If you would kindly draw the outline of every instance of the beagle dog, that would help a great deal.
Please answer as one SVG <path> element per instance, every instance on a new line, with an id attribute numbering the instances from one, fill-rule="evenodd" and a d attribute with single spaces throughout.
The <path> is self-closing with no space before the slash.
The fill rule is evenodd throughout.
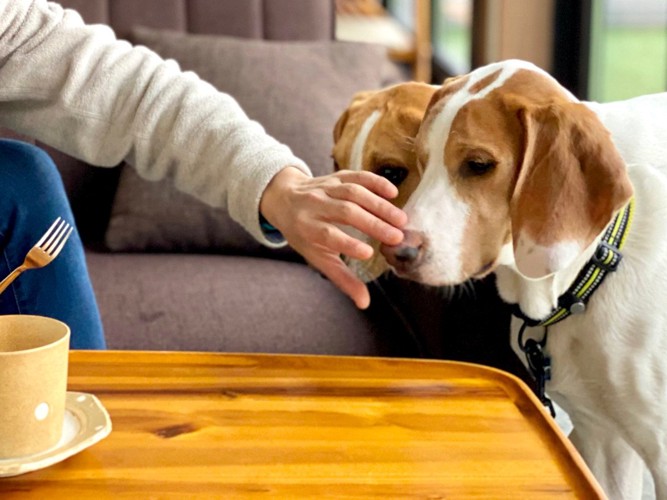
<path id="1" fill-rule="evenodd" d="M 454 285 L 495 273 L 500 298 L 514 306 L 511 343 L 534 374 L 544 402 L 551 398 L 570 415 L 574 428 L 570 437 L 611 499 L 642 498 L 642 460 L 653 475 L 657 499 L 667 499 L 667 92 L 609 104 L 581 103 L 552 77 L 528 62 L 510 60 L 485 66 L 463 76 L 448 80 L 433 96 L 415 141 L 417 162 L 424 175 L 404 207 L 408 217 L 405 242 L 395 247 L 382 246 L 380 250 L 397 275 L 432 285 Z"/>
<path id="2" fill-rule="evenodd" d="M 360 92 L 354 95 L 348 107 L 339 118 L 334 128 L 334 144 L 332 156 L 335 170 L 345 169 L 370 171 L 385 177 L 399 188 L 399 196 L 391 201 L 401 208 L 418 185 L 419 177 L 414 149 L 414 140 L 431 97 L 439 87 L 416 82 L 407 82 L 381 90 Z M 387 262 L 379 251 L 379 244 L 360 232 L 349 228 L 343 228 L 358 238 L 368 242 L 375 249 L 373 258 L 368 261 L 348 260 L 348 265 L 362 279 L 368 283 L 388 270 Z"/>

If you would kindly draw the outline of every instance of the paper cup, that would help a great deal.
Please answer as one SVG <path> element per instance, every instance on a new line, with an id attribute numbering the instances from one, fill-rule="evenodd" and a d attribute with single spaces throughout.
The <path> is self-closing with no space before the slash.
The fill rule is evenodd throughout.
<path id="1" fill-rule="evenodd" d="M 48 450 L 57 444 L 62 435 L 66 393 L 70 329 L 66 324 L 51 318 L 27 315 L 0 316 L 0 459 L 18 458 Z"/>

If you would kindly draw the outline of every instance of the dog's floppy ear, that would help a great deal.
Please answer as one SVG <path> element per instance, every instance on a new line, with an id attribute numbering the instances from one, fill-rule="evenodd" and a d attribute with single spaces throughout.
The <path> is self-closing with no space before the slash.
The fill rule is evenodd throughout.
<path id="1" fill-rule="evenodd" d="M 518 270 L 528 278 L 540 278 L 554 273 L 569 265 L 588 247 L 611 220 L 614 214 L 627 203 L 632 195 L 632 186 L 628 177 L 625 164 L 613 143 L 609 133 L 593 112 L 580 103 L 566 101 L 537 107 L 524 103 L 515 108 L 524 130 L 524 149 L 510 206 L 510 210 L 515 260 Z"/>

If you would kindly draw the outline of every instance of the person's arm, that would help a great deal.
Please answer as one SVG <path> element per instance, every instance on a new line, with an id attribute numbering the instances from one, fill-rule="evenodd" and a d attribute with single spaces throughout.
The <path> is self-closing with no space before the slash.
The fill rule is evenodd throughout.
<path id="1" fill-rule="evenodd" d="M 267 135 L 259 124 L 248 119 L 234 99 L 202 81 L 193 73 L 182 72 L 174 61 L 165 61 L 151 51 L 116 39 L 111 29 L 102 25 L 85 25 L 78 14 L 42 0 L 0 0 L 0 124 L 40 140 L 64 152 L 98 166 L 114 166 L 125 160 L 134 166 L 140 175 L 148 179 L 173 178 L 176 187 L 213 206 L 222 206 L 256 238 L 270 246 L 277 246 L 265 239 L 259 227 L 258 209 L 261 193 L 275 174 L 287 165 L 295 166 L 310 175 L 308 167 L 286 147 Z"/>
<path id="2" fill-rule="evenodd" d="M 392 188 L 380 177 L 365 174 L 366 187 L 337 189 L 327 200 L 317 196 L 323 183 L 328 186 L 340 184 L 340 173 L 314 180 L 307 166 L 286 147 L 267 135 L 259 123 L 249 120 L 233 98 L 219 91 L 190 72 L 182 72 L 175 61 L 165 61 L 148 49 L 117 40 L 109 27 L 84 24 L 78 13 L 42 0 L 0 0 L 0 124 L 35 138 L 73 156 L 98 166 L 114 166 L 124 160 L 133 165 L 141 176 L 148 179 L 172 178 L 176 187 L 213 206 L 221 206 L 257 240 L 272 248 L 284 245 L 286 241 L 267 238 L 260 225 L 260 199 L 275 200 L 287 208 L 281 216 L 271 200 L 265 206 L 267 220 L 275 224 L 291 245 L 362 307 L 368 305 L 367 287 L 340 266 L 339 252 L 358 258 L 369 257 L 369 246 L 348 237 L 320 238 L 322 231 L 338 235 L 336 223 L 364 229 L 374 225 L 371 235 L 390 245 L 400 242 L 402 234 L 393 227 L 405 215 L 384 199 Z M 347 204 L 357 208 L 340 213 L 335 198 L 346 192 Z M 285 175 L 297 171 L 301 176 Z"/>

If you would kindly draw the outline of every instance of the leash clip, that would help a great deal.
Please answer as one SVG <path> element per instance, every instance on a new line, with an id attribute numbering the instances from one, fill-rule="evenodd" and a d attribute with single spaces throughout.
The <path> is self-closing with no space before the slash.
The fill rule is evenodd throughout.
<path id="1" fill-rule="evenodd" d="M 543 340 L 539 342 L 534 339 L 528 339 L 524 342 L 523 337 L 525 330 L 528 325 L 525 321 L 519 332 L 518 341 L 519 346 L 525 354 L 529 370 L 535 381 L 536 385 L 535 391 L 538 398 L 543 405 L 549 409 L 551 416 L 555 418 L 556 414 L 552 401 L 546 395 L 546 382 L 551 380 L 551 358 L 545 354 L 543 348 L 546 344 L 548 331 L 545 327 L 545 335 Z"/>
<path id="2" fill-rule="evenodd" d="M 528 339 L 525 344 L 524 350 L 528 363 L 531 372 L 535 378 L 537 395 L 542 404 L 548 408 L 551 414 L 555 419 L 555 410 L 552 401 L 546 395 L 546 382 L 551 379 L 551 360 L 549 356 L 545 355 L 541 344 L 533 339 Z"/>

